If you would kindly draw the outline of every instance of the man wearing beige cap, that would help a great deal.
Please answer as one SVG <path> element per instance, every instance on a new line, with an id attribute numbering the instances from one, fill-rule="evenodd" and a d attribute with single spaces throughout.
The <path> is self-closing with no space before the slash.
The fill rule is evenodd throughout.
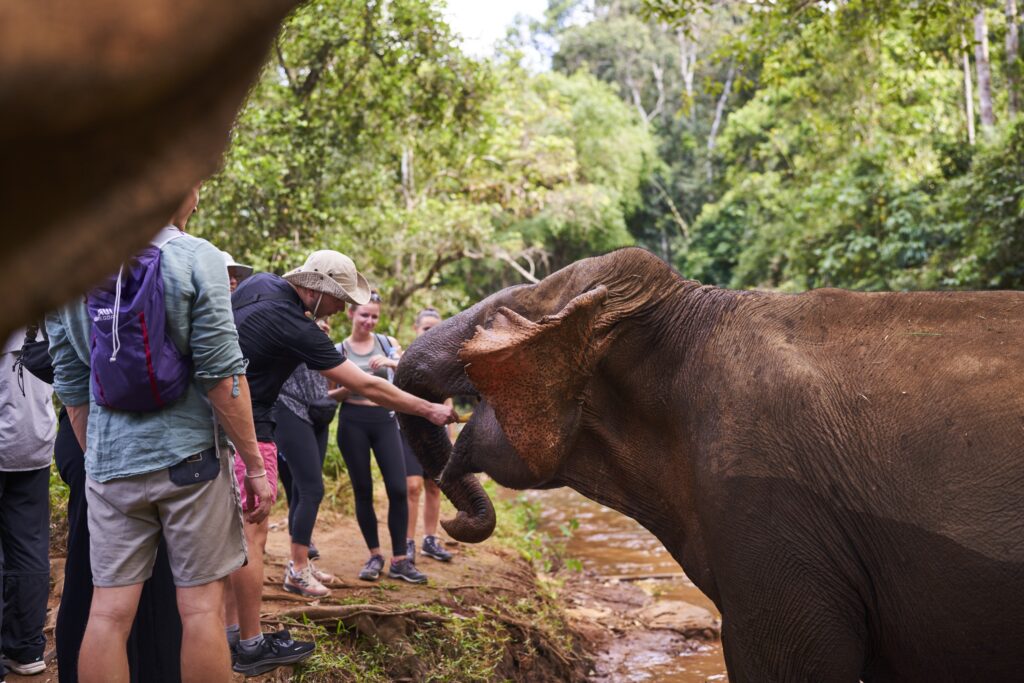
<path id="1" fill-rule="evenodd" d="M 442 426 L 458 419 L 452 408 L 424 400 L 401 391 L 387 381 L 362 371 L 335 348 L 328 336 L 316 326 L 315 320 L 343 310 L 347 303 L 364 304 L 370 299 L 371 289 L 350 258 L 333 250 L 314 251 L 302 266 L 281 276 L 263 272 L 247 278 L 231 296 L 240 347 L 249 364 L 246 373 L 250 389 L 257 438 L 272 487 L 276 490 L 277 452 L 274 442 L 273 407 L 283 384 L 301 362 L 324 375 L 328 380 L 366 396 L 378 404 L 400 412 L 418 415 Z M 250 677 L 305 658 L 312 653 L 312 643 L 295 643 L 285 632 L 263 635 L 259 626 L 263 578 L 263 556 L 269 524 L 265 522 L 244 526 L 249 548 L 249 564 L 232 575 L 234 606 L 229 599 L 227 619 L 229 640 L 238 656 L 233 669 Z M 288 578 L 297 585 L 316 582 L 308 563 L 301 573 Z M 243 482 L 245 473 L 240 466 L 236 473 Z M 307 550 L 293 548 L 293 553 Z"/>

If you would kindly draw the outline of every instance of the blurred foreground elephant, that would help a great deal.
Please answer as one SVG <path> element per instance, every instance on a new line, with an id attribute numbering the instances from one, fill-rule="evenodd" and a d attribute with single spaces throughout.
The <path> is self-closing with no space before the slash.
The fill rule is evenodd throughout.
<path id="1" fill-rule="evenodd" d="M 155 235 L 191 186 L 217 169 L 234 118 L 259 71 L 282 19 L 298 0 L 86 0 L 13 0 L 0 3 L 0 246 L 0 291 L 5 296 L 0 312 L 0 340 L 21 323 L 87 289 Z"/>
<path id="2" fill-rule="evenodd" d="M 451 394 L 483 397 L 452 450 L 443 430 L 405 415 L 401 426 L 429 476 L 441 478 L 441 487 L 461 512 L 445 528 L 457 539 L 480 542 L 494 529 L 494 510 L 473 473 L 483 471 L 510 488 L 568 486 L 637 520 L 661 540 L 690 577 L 720 608 L 730 681 L 1020 681 L 1024 666 L 1024 292 L 858 293 L 827 289 L 797 295 L 723 290 L 684 280 L 644 250 L 628 249 L 575 263 L 534 285 L 505 289 L 415 340 L 396 373 L 398 386 L 435 401 Z"/>

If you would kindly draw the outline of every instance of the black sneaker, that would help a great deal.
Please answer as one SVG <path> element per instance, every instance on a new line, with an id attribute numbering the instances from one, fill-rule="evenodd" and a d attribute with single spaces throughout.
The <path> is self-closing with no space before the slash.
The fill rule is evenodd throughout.
<path id="1" fill-rule="evenodd" d="M 415 565 L 406 558 L 398 562 L 391 562 L 388 574 L 389 578 L 400 579 L 415 584 L 423 584 L 428 581 L 427 576 L 418 570 Z"/>
<path id="2" fill-rule="evenodd" d="M 414 539 L 407 539 L 407 548 L 406 557 L 411 563 L 415 565 L 416 546 Z"/>
<path id="3" fill-rule="evenodd" d="M 320 553 L 318 549 L 312 541 L 311 541 L 307 551 L 307 556 L 309 560 L 316 560 L 320 559 Z"/>
<path id="4" fill-rule="evenodd" d="M 383 570 L 385 561 L 381 555 L 372 555 L 359 573 L 358 578 L 365 581 L 374 581 L 379 579 L 380 575 Z"/>
<path id="5" fill-rule="evenodd" d="M 231 660 L 232 668 L 237 663 L 238 659 L 239 651 L 239 647 L 237 642 L 234 643 L 228 642 Z"/>
<path id="6" fill-rule="evenodd" d="M 3 655 L 0 659 L 0 667 L 6 667 L 7 673 L 11 673 L 23 676 L 29 676 L 41 673 L 45 670 L 46 666 L 43 655 L 41 655 L 27 662 L 22 662 Z"/>
<path id="7" fill-rule="evenodd" d="M 441 544 L 435 536 L 425 536 L 422 547 L 422 554 L 433 559 L 444 562 L 449 562 L 452 558 L 452 554 L 441 547 Z"/>
<path id="8" fill-rule="evenodd" d="M 290 635 L 286 630 L 273 634 L 263 634 L 263 639 L 258 649 L 252 654 L 248 653 L 239 645 L 237 661 L 232 667 L 235 672 L 241 673 L 247 677 L 255 676 L 269 671 L 280 666 L 294 664 L 304 660 L 312 655 L 315 645 L 311 642 L 299 642 L 291 640 Z"/>

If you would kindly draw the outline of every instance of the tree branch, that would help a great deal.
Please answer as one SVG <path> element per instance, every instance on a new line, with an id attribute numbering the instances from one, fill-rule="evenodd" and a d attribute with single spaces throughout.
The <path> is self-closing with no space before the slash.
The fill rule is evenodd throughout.
<path id="1" fill-rule="evenodd" d="M 659 193 L 666 202 L 683 238 L 688 241 L 689 239 L 688 224 L 682 216 L 673 200 L 662 185 L 657 180 L 652 178 L 652 182 Z"/>
<path id="2" fill-rule="evenodd" d="M 526 252 L 522 252 L 517 256 L 527 260 L 529 264 L 529 270 L 524 269 L 506 250 L 500 250 L 494 255 L 500 260 L 508 264 L 526 280 L 534 284 L 541 282 L 534 274 L 536 270 L 535 263 Z"/>
<path id="3" fill-rule="evenodd" d="M 713 165 L 712 156 L 714 151 L 717 134 L 722 121 L 724 112 L 736 72 L 735 62 L 730 64 L 724 87 L 717 104 L 715 114 L 708 138 L 707 143 L 707 150 L 708 154 L 707 163 L 707 178 L 710 183 L 713 179 Z"/>
<path id="4" fill-rule="evenodd" d="M 652 62 L 651 66 L 658 94 L 654 108 L 650 111 L 648 122 L 658 117 L 662 113 L 665 100 L 665 92 L 663 76 L 663 70 L 657 62 Z"/>
<path id="5" fill-rule="evenodd" d="M 296 89 L 296 75 L 293 69 L 287 66 L 280 45 L 280 37 L 274 41 L 274 45 L 278 63 L 284 73 L 290 89 L 297 94 Z"/>
<path id="6" fill-rule="evenodd" d="M 390 300 L 390 305 L 396 308 L 402 308 L 412 295 L 419 290 L 429 286 L 433 278 L 443 267 L 460 259 L 465 256 L 465 251 L 461 249 L 457 251 L 449 254 L 439 254 L 430 267 L 424 277 L 417 282 L 399 289 L 397 288 L 393 291 Z"/>

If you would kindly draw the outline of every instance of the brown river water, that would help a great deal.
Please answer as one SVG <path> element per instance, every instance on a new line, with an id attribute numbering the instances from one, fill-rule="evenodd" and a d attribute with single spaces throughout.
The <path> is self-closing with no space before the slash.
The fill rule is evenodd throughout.
<path id="1" fill-rule="evenodd" d="M 714 604 L 688 580 L 680 567 L 656 538 L 632 519 L 592 501 L 567 488 L 550 490 L 529 492 L 529 498 L 541 504 L 543 529 L 556 537 L 560 535 L 560 527 L 574 517 L 579 525 L 567 544 L 568 554 L 580 560 L 584 569 L 607 578 L 626 577 L 632 581 L 644 576 L 660 577 L 635 583 L 658 600 L 683 601 L 703 607 L 719 616 Z M 627 674 L 615 679 L 625 681 L 654 681 L 670 683 L 702 683 L 706 681 L 727 682 L 720 641 L 704 646 L 699 651 L 677 655 L 658 650 L 659 642 L 655 639 L 641 643 L 624 643 Z"/>

